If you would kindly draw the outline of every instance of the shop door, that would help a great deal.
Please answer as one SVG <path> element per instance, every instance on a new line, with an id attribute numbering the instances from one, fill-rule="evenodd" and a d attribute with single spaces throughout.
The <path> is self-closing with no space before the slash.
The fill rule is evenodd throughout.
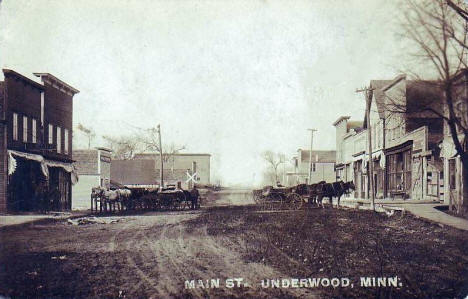
<path id="1" fill-rule="evenodd" d="M 456 183 L 456 159 L 449 159 L 449 167 L 448 171 L 449 181 L 449 192 L 450 200 L 455 206 L 457 203 L 458 195 Z"/>

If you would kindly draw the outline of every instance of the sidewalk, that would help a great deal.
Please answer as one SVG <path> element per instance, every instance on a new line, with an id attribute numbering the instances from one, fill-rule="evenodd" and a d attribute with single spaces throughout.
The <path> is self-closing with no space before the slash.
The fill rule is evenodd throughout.
<path id="1" fill-rule="evenodd" d="M 433 222 L 463 230 L 468 231 L 468 220 L 450 215 L 440 210 L 436 209 L 436 207 L 445 205 L 436 201 L 428 200 L 410 200 L 412 199 L 404 200 L 378 199 L 374 201 L 376 205 L 380 205 L 384 207 L 395 207 L 402 208 L 406 211 L 418 217 L 420 217 Z M 370 205 L 371 200 L 363 199 L 345 198 L 340 201 L 351 207 L 355 207 L 361 205 Z"/>
<path id="2" fill-rule="evenodd" d="M 450 215 L 441 211 L 435 208 L 438 206 L 443 206 L 443 204 L 436 204 L 386 204 L 383 206 L 388 206 L 403 207 L 407 211 L 411 213 L 416 216 L 435 222 L 445 225 L 457 228 L 463 230 L 468 231 L 468 220 Z"/>
<path id="3" fill-rule="evenodd" d="M 14 225 L 18 225 L 36 222 L 37 221 L 48 219 L 61 220 L 70 218 L 81 217 L 89 214 L 89 211 L 74 211 L 72 212 L 51 212 L 48 214 L 36 214 L 4 215 L 0 215 L 0 228 Z"/>

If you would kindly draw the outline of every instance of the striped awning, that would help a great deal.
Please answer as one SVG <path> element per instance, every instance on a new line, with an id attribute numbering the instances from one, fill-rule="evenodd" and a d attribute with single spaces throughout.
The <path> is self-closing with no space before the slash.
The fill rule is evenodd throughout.
<path id="1" fill-rule="evenodd" d="M 34 154 L 12 150 L 8 150 L 8 175 L 12 175 L 16 170 L 17 162 L 15 157 L 19 157 L 25 159 L 38 162 L 41 166 L 41 170 L 44 176 L 47 177 L 49 176 L 49 167 L 59 167 L 63 169 L 71 174 L 71 180 L 74 185 L 78 180 L 78 175 L 74 166 L 72 163 L 69 163 L 45 159 L 42 155 Z"/>

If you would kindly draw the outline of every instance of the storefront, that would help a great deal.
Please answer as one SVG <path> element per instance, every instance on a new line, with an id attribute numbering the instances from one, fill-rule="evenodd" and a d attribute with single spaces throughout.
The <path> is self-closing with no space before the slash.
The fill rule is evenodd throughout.
<path id="1" fill-rule="evenodd" d="M 391 197 L 400 196 L 404 198 L 408 198 L 411 196 L 412 188 L 412 151 L 413 143 L 411 140 L 402 144 L 386 150 L 385 153 L 386 157 L 387 195 Z"/>
<path id="2" fill-rule="evenodd" d="M 365 198 L 366 194 L 366 175 L 363 169 L 363 164 L 362 160 L 358 160 L 353 162 L 354 176 L 354 180 L 355 188 L 354 197 L 357 198 Z"/>
<path id="3" fill-rule="evenodd" d="M 7 192 L 8 202 L 8 209 L 15 212 L 24 211 L 34 211 L 47 210 L 62 211 L 71 209 L 71 185 L 77 181 L 77 176 L 72 164 L 66 162 L 49 160 L 40 155 L 8 150 L 8 181 Z"/>

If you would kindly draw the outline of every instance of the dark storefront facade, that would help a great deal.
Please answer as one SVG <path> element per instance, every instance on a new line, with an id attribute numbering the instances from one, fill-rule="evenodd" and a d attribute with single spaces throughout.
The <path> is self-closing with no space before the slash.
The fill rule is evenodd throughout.
<path id="1" fill-rule="evenodd" d="M 388 178 L 387 183 L 387 191 L 390 197 L 398 195 L 405 197 L 410 197 L 412 189 L 412 155 L 411 151 L 412 147 L 412 142 L 408 142 L 400 146 L 396 147 L 392 149 L 386 151 L 387 175 Z"/>
<path id="2" fill-rule="evenodd" d="M 4 142 L 1 146 L 0 183 L 0 213 L 46 210 L 69 210 L 71 206 L 71 186 L 77 179 L 72 162 L 72 112 L 73 106 L 72 99 L 77 90 L 51 75 L 46 73 L 35 73 L 41 79 L 42 85 L 14 71 L 3 69 L 5 81 L 1 82 L 0 95 L 2 124 L 1 131 Z"/>

